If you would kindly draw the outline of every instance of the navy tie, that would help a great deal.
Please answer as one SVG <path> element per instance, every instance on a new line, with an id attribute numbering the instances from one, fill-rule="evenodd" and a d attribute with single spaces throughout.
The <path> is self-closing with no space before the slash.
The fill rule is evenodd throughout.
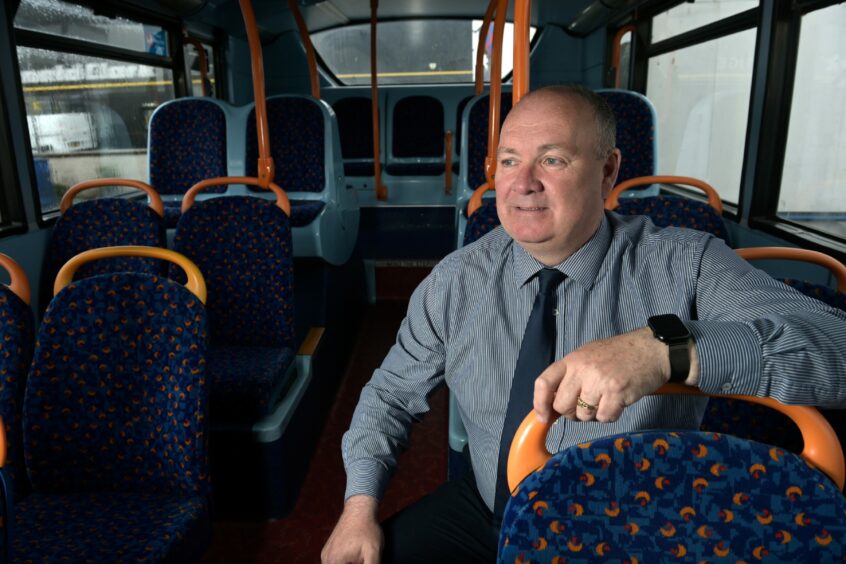
<path id="1" fill-rule="evenodd" d="M 510 494 L 507 483 L 507 461 L 511 443 L 519 425 L 532 408 L 533 402 L 534 381 L 554 360 L 556 337 L 555 308 L 556 304 L 556 289 L 566 276 L 556 269 L 544 268 L 538 272 L 540 286 L 524 334 L 515 369 L 500 445 L 495 496 L 494 512 L 496 516 L 501 517 Z"/>

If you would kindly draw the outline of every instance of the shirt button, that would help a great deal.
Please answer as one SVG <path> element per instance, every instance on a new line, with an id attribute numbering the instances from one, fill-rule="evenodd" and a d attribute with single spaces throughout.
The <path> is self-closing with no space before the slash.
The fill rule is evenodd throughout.
<path id="1" fill-rule="evenodd" d="M 724 383 L 721 388 L 722 392 L 727 393 L 731 391 L 732 387 L 731 383 Z"/>
<path id="2" fill-rule="evenodd" d="M 554 316 L 558 316 L 559 315 L 559 311 L 558 308 L 554 308 L 553 310 L 553 314 Z"/>

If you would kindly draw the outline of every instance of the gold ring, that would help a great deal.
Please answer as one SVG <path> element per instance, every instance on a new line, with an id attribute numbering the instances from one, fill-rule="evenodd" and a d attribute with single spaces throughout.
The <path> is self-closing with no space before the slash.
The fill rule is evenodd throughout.
<path id="1" fill-rule="evenodd" d="M 577 397 L 577 405 L 588 410 L 593 411 L 597 410 L 597 406 L 595 405 L 590 404 L 584 401 L 581 397 Z"/>

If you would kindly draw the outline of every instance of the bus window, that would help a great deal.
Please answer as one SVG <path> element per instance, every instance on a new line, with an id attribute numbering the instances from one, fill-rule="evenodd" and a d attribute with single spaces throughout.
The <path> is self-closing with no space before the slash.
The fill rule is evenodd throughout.
<path id="1" fill-rule="evenodd" d="M 739 13 L 758 7 L 759 0 L 698 0 L 694 2 L 685 2 L 671 9 L 656 15 L 652 21 L 652 32 L 651 41 L 655 43 L 718 21 Z"/>
<path id="2" fill-rule="evenodd" d="M 380 22 L 377 35 L 377 56 L 378 84 L 473 83 L 478 36 L 482 26 L 482 20 L 439 20 L 411 20 Z M 370 46 L 369 23 L 331 29 L 311 34 L 315 49 L 337 79 L 346 85 L 370 85 Z M 513 43 L 513 24 L 506 23 L 503 41 L 502 73 L 505 78 L 512 71 Z M 485 80 L 489 80 L 489 63 L 493 26 L 489 28 L 489 39 L 486 43 Z M 534 36 L 535 28 L 530 29 L 530 41 Z"/>
<path id="3" fill-rule="evenodd" d="M 118 17 L 112 18 L 94 14 L 90 9 L 54 0 L 23 0 L 15 19 L 18 61 L 37 188 L 42 215 L 54 212 L 67 188 L 82 180 L 105 177 L 122 177 L 147 181 L 147 123 L 151 109 L 174 97 L 174 72 L 172 59 L 167 58 L 167 33 L 161 28 Z M 60 52 L 51 48 L 51 37 L 61 36 L 67 45 Z M 94 191 L 87 197 L 124 192 L 122 188 L 105 188 L 100 191 Z M 117 47 L 114 58 L 99 56 L 105 48 Z M 127 49 L 140 52 L 137 56 L 125 54 Z M 96 44 L 96 56 L 90 47 Z"/>
<path id="4" fill-rule="evenodd" d="M 804 14 L 801 21 L 801 29 L 786 148 L 778 205 L 779 217 L 846 239 L 846 162 L 842 157 L 846 152 L 846 106 L 842 95 L 846 81 L 846 41 L 841 34 L 846 24 L 846 5 L 840 4 Z"/>
<path id="5" fill-rule="evenodd" d="M 749 29 L 649 57 L 646 94 L 655 105 L 658 117 L 658 162 L 662 173 L 696 177 L 704 180 L 716 188 L 725 201 L 738 203 L 753 71 L 756 29 Z"/>

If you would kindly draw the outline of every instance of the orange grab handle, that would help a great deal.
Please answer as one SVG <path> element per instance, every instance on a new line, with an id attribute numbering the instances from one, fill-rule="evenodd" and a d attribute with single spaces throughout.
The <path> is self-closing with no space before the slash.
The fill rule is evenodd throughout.
<path id="1" fill-rule="evenodd" d="M 14 293 L 25 303 L 29 306 L 31 299 L 31 288 L 26 274 L 22 267 L 13 259 L 10 256 L 0 253 L 0 265 L 9 273 L 10 279 L 9 288 Z"/>
<path id="2" fill-rule="evenodd" d="M 164 248 L 141 246 L 114 246 L 87 250 L 75 256 L 65 263 L 59 271 L 54 284 L 54 296 L 72 282 L 74 274 L 82 265 L 95 260 L 126 256 L 144 257 L 165 260 L 176 264 L 185 272 L 187 280 L 185 287 L 199 298 L 205 304 L 207 295 L 205 281 L 199 269 L 190 259 L 179 253 Z"/>
<path id="3" fill-rule="evenodd" d="M 453 139 L 453 133 L 451 130 L 447 130 L 445 134 L 445 194 L 450 195 L 452 192 L 452 161 Z"/>
<path id="4" fill-rule="evenodd" d="M 201 87 L 203 97 L 208 95 L 206 84 L 208 78 L 208 65 L 205 50 L 200 41 L 187 35 L 187 32 L 183 37 L 183 41 L 193 46 L 198 54 L 201 78 Z"/>
<path id="5" fill-rule="evenodd" d="M 141 181 L 131 179 L 115 178 L 102 178 L 79 182 L 66 191 L 60 203 L 60 212 L 64 213 L 73 205 L 73 201 L 77 194 L 85 190 L 107 186 L 120 186 L 133 187 L 146 193 L 149 198 L 149 205 L 159 216 L 164 217 L 164 206 L 161 198 L 157 191 L 150 185 Z"/>
<path id="6" fill-rule="evenodd" d="M 514 18 L 513 59 L 513 89 L 512 93 L 513 105 L 517 104 L 529 91 L 529 82 L 530 68 L 529 55 L 531 0 L 515 0 Z"/>
<path id="7" fill-rule="evenodd" d="M 483 22 L 480 31 L 477 49 L 475 67 L 475 95 L 481 95 L 484 89 L 484 58 L 486 41 L 490 25 L 494 10 L 497 4 L 498 0 L 490 0 L 484 16 Z"/>
<path id="8" fill-rule="evenodd" d="M 634 34 L 636 27 L 630 23 L 629 25 L 624 26 L 618 30 L 614 38 L 613 43 L 612 64 L 615 71 L 615 88 L 620 88 L 621 68 L 620 70 L 621 50 L 621 42 L 626 33 L 631 32 Z"/>
<path id="9" fill-rule="evenodd" d="M 626 190 L 637 186 L 646 185 L 657 183 L 676 184 L 681 184 L 698 188 L 704 192 L 708 199 L 708 204 L 716 210 L 718 214 L 722 215 L 723 209 L 720 197 L 716 190 L 709 184 L 699 179 L 683 176 L 661 175 L 654 176 L 646 176 L 629 179 L 619 184 L 611 190 L 605 204 L 605 209 L 612 210 L 618 206 L 619 202 L 619 195 Z"/>
<path id="10" fill-rule="evenodd" d="M 485 192 L 489 190 L 494 189 L 494 187 L 488 183 L 484 183 L 484 184 L 477 188 L 472 195 L 468 203 L 467 215 L 468 219 L 482 204 L 482 198 Z"/>
<path id="11" fill-rule="evenodd" d="M 239 0 L 240 6 L 245 24 L 251 56 L 251 64 L 255 102 L 256 126 L 259 154 L 257 166 L 258 186 L 265 188 L 272 182 L 275 174 L 274 164 L 270 155 L 268 123 L 265 94 L 265 81 L 261 45 L 254 14 L 250 0 Z"/>
<path id="12" fill-rule="evenodd" d="M 231 177 L 218 177 L 204 180 L 197 183 L 188 190 L 183 197 L 181 208 L 182 213 L 185 213 L 193 204 L 197 194 L 208 187 L 231 184 L 246 184 L 261 187 L 261 180 L 255 177 L 237 176 Z M 266 188 L 273 192 L 276 196 L 276 205 L 280 208 L 290 217 L 291 211 L 290 201 L 284 190 L 272 181 Z"/>
<path id="13" fill-rule="evenodd" d="M 654 393 L 661 395 L 672 394 L 731 398 L 760 404 L 776 410 L 791 418 L 799 427 L 804 443 L 804 448 L 800 456 L 833 480 L 838 488 L 842 489 L 846 478 L 846 470 L 842 448 L 835 432 L 829 423 L 815 408 L 807 406 L 785 405 L 773 399 L 739 395 L 706 394 L 696 388 L 677 384 L 665 384 Z M 547 451 L 545 444 L 547 433 L 554 422 L 554 418 L 545 424 L 538 420 L 535 412 L 531 411 L 523 421 L 516 433 L 509 452 L 507 473 L 509 488 L 512 492 L 524 478 L 544 465 L 553 455 Z"/>
<path id="14" fill-rule="evenodd" d="M 812 263 L 827 268 L 834 276 L 837 282 L 837 290 L 842 293 L 846 293 L 846 265 L 824 253 L 806 249 L 782 247 L 757 247 L 736 249 L 736 253 L 747 261 L 772 259 L 777 260 L 797 260 Z"/>
<path id="15" fill-rule="evenodd" d="M 315 52 L 305 23 L 297 4 L 296 0 L 288 0 L 288 7 L 293 15 L 301 36 L 306 53 L 309 72 L 312 95 L 315 99 L 320 99 L 320 92 L 319 77 L 317 71 Z"/>
<path id="16" fill-rule="evenodd" d="M 505 19 L 508 4 L 508 0 L 498 0 L 494 24 L 493 49 L 490 74 L 489 114 L 488 150 L 485 162 L 485 171 L 486 183 L 493 187 L 495 183 L 494 179 L 496 168 L 496 153 L 498 144 L 500 129 L 501 101 L 501 74 L 502 48 Z"/>

